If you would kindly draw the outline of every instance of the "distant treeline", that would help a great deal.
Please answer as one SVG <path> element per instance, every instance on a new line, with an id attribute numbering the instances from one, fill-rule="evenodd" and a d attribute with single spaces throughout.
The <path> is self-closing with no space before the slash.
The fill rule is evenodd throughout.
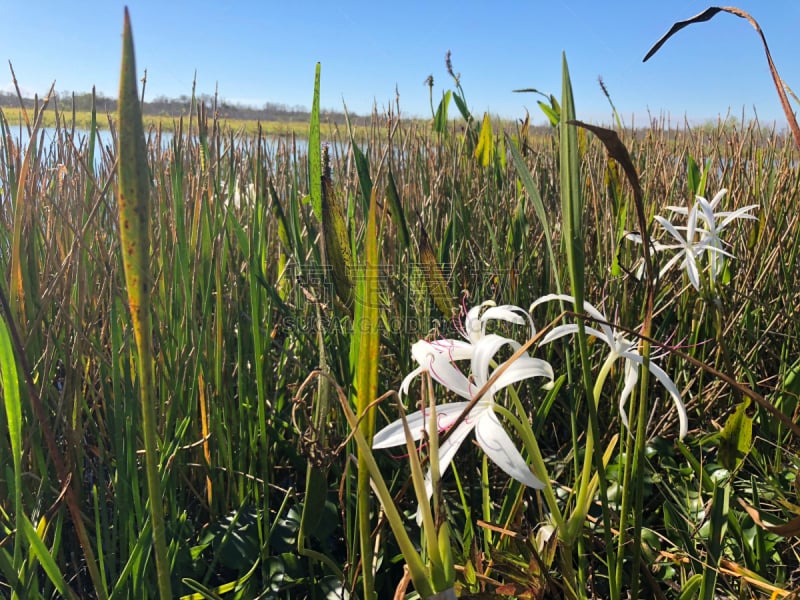
<path id="1" fill-rule="evenodd" d="M 192 98 L 186 95 L 175 98 L 160 96 L 144 101 L 143 114 L 164 117 L 173 117 L 188 116 L 198 103 L 204 104 L 210 117 L 215 112 L 219 119 L 232 119 L 289 122 L 308 122 L 311 114 L 307 108 L 300 106 L 290 106 L 280 103 L 267 102 L 261 107 L 246 106 L 241 104 L 228 102 L 210 95 L 198 95 L 192 105 Z M 58 92 L 53 100 L 62 111 L 90 111 L 92 107 L 92 93 L 83 93 Z M 98 113 L 114 113 L 117 108 L 117 100 L 98 93 L 95 97 L 95 105 Z M 0 108 L 20 108 L 20 98 L 14 93 L 0 91 Z M 331 111 L 320 111 L 323 122 L 343 124 L 345 120 L 345 114 Z M 22 102 L 26 108 L 33 108 L 35 103 L 34 98 L 23 98 Z"/>

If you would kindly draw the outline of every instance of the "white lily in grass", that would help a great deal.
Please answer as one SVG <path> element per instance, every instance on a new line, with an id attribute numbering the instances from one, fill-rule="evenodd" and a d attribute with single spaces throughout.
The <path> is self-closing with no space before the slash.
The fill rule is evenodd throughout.
<path id="1" fill-rule="evenodd" d="M 749 205 L 733 211 L 726 211 L 714 212 L 727 192 L 727 189 L 722 189 L 709 201 L 701 196 L 696 196 L 696 201 L 692 209 L 705 223 L 705 229 L 698 229 L 701 239 L 708 245 L 707 252 L 711 281 L 715 282 L 721 274 L 724 267 L 724 256 L 734 257 L 723 249 L 723 242 L 720 236 L 721 231 L 735 220 L 740 218 L 755 219 L 757 218 L 749 212 L 760 207 L 756 205 Z M 667 209 L 676 214 L 687 215 L 691 212 L 686 206 L 668 206 Z"/>
<path id="2" fill-rule="evenodd" d="M 501 320 L 520 325 L 528 323 L 531 336 L 535 333 L 532 319 L 529 314 L 519 307 L 514 305 L 504 305 L 498 306 L 492 301 L 486 301 L 468 310 L 463 322 L 459 328 L 461 334 L 468 341 L 474 344 L 486 335 L 487 322 L 494 320 Z"/>
<path id="3" fill-rule="evenodd" d="M 666 263 L 659 272 L 660 278 L 679 261 L 686 272 L 690 282 L 697 291 L 701 290 L 700 275 L 701 270 L 698 264 L 698 259 L 703 253 L 707 254 L 710 281 L 715 283 L 724 268 L 724 256 L 735 258 L 732 254 L 723 249 L 723 242 L 719 233 L 737 218 L 756 218 L 748 213 L 759 206 L 752 205 L 728 212 L 713 212 L 728 190 L 723 189 L 710 201 L 698 195 L 691 209 L 679 206 L 668 206 L 667 210 L 687 217 L 687 225 L 677 225 L 665 217 L 658 215 L 653 218 L 677 243 L 665 244 L 655 241 L 652 246 L 655 251 L 660 251 L 677 249 L 680 251 Z M 643 243 L 640 234 L 628 233 L 626 237 L 638 243 Z M 643 265 L 637 274 L 640 278 L 643 271 Z"/>
<path id="4" fill-rule="evenodd" d="M 532 377 L 543 377 L 553 381 L 553 369 L 548 362 L 524 354 L 512 362 L 507 361 L 493 369 L 495 355 L 506 346 L 515 352 L 521 345 L 515 341 L 496 334 L 482 334 L 469 348 L 470 356 L 465 356 L 466 344 L 457 340 L 445 340 L 445 342 L 459 342 L 450 347 L 442 343 L 416 342 L 414 352 L 415 358 L 436 381 L 467 400 L 436 405 L 437 425 L 440 432 L 456 427 L 439 447 L 439 473 L 444 474 L 462 443 L 474 429 L 478 443 L 490 459 L 511 477 L 532 488 L 541 489 L 545 485 L 533 473 L 494 413 L 499 408 L 493 397 L 505 387 Z M 373 440 L 373 450 L 402 445 L 406 442 L 402 420 L 398 420 L 376 433 Z M 413 412 L 406 419 L 414 440 L 421 439 L 428 425 L 430 411 Z M 505 369 L 457 426 L 456 423 L 475 398 L 475 394 L 488 382 L 495 370 L 501 368 Z M 471 362 L 471 377 L 467 377 L 452 362 L 468 358 Z M 429 469 L 424 480 L 428 499 L 433 495 L 431 473 Z M 409 381 L 407 377 L 404 383 L 407 389 Z M 420 369 L 413 371 L 418 374 Z"/>
<path id="5" fill-rule="evenodd" d="M 419 366 L 408 374 L 404 379 L 400 388 L 401 394 L 407 395 L 410 382 L 423 371 L 430 371 L 434 379 L 447 386 L 447 384 L 438 377 L 436 372 L 431 370 L 431 357 L 441 354 L 446 356 L 449 361 L 467 360 L 472 357 L 476 343 L 486 336 L 487 324 L 493 320 L 499 320 L 518 325 L 528 324 L 531 336 L 536 332 L 530 315 L 521 308 L 513 305 L 505 305 L 497 306 L 491 301 L 486 301 L 466 312 L 463 321 L 457 324 L 457 329 L 464 339 L 443 339 L 430 342 L 421 339 L 413 345 L 411 350 L 412 356 Z M 450 370 L 456 368 L 451 365 L 439 365 L 444 377 L 449 377 Z"/>
<path id="6" fill-rule="evenodd" d="M 613 364 L 619 359 L 624 359 L 624 385 L 619 400 L 620 417 L 626 428 L 630 429 L 626 409 L 627 401 L 638 381 L 639 370 L 645 361 L 637 349 L 638 343 L 627 339 L 608 324 L 606 317 L 596 308 L 588 302 L 584 302 L 584 311 L 593 319 L 597 321 L 597 327 L 585 326 L 585 332 L 603 341 L 609 347 L 610 352 L 599 372 L 595 389 L 595 399 L 599 397 L 599 392 Z M 677 386 L 665 371 L 651 360 L 647 364 L 648 370 L 666 389 L 672 398 L 678 414 L 680 439 L 684 438 L 688 430 L 688 418 L 686 409 Z M 576 324 L 564 324 L 554 328 L 546 334 L 542 340 L 542 344 L 548 343 L 565 336 L 577 333 L 580 327 Z M 530 306 L 531 311 L 543 303 L 554 301 L 564 301 L 576 304 L 575 298 L 565 294 L 551 294 L 539 298 Z"/>
<path id="7" fill-rule="evenodd" d="M 715 252 L 725 252 L 720 248 L 714 247 L 702 236 L 703 230 L 697 227 L 698 212 L 693 209 L 689 214 L 686 226 L 675 225 L 664 217 L 657 214 L 654 218 L 659 225 L 677 242 L 673 244 L 666 244 L 656 241 L 652 241 L 652 247 L 656 252 L 676 249 L 680 251 L 668 261 L 661 269 L 659 273 L 659 279 L 679 261 L 694 288 L 700 291 L 700 271 L 696 260 L 704 251 Z M 626 237 L 638 243 L 642 243 L 642 237 L 638 234 L 629 233 Z M 644 267 L 642 264 L 637 275 L 641 278 Z"/>

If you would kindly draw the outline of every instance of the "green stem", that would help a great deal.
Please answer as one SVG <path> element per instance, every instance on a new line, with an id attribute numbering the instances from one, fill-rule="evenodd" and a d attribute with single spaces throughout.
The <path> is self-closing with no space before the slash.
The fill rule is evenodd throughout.
<path id="1" fill-rule="evenodd" d="M 598 434 L 595 420 L 594 427 L 590 427 L 587 433 L 584 455 L 584 460 L 576 498 L 576 508 L 567 525 L 568 534 L 573 541 L 579 536 L 589 510 L 594 490 L 591 484 L 592 467 L 594 466 L 595 446 L 595 439 Z M 596 411 L 605 381 L 617 356 L 612 352 L 603 364 L 593 387 L 593 400 L 590 404 L 590 418 L 593 411 L 596 420 Z M 598 473 L 600 477 L 601 495 L 605 494 L 605 486 L 601 458 Z"/>
<path id="2" fill-rule="evenodd" d="M 555 494 L 539 447 L 529 423 L 520 419 L 513 413 L 499 404 L 494 404 L 494 411 L 503 416 L 517 431 L 530 458 L 533 474 L 544 483 L 544 488 L 541 490 L 547 506 L 550 511 L 553 524 L 559 531 L 563 531 L 564 525 L 564 519 L 559 508 L 557 499 Z M 525 414 L 524 409 L 516 393 L 510 389 L 515 409 L 521 414 Z"/>
<path id="3" fill-rule="evenodd" d="M 643 524 L 643 517 L 642 513 L 644 490 L 644 476 L 646 440 L 647 406 L 646 402 L 649 376 L 648 366 L 650 345 L 646 340 L 642 342 L 642 355 L 644 359 L 641 369 L 641 377 L 639 399 L 637 406 L 637 427 L 634 442 L 634 458 L 632 462 L 631 478 L 634 492 L 634 519 L 633 542 L 631 566 L 631 581 L 629 597 L 634 599 L 638 598 L 641 549 L 641 535 Z M 624 539 L 624 532 L 621 531 L 620 537 Z"/>
<path id="4" fill-rule="evenodd" d="M 153 367 L 152 356 L 146 348 L 139 347 L 139 364 L 140 394 L 142 406 L 143 430 L 145 457 L 145 468 L 153 532 L 153 539 L 159 592 L 162 600 L 166 600 L 172 597 L 171 589 L 169 561 L 167 557 L 166 532 L 162 502 L 158 455 L 158 440 L 156 430 L 156 416 L 153 400 Z"/>
<path id="5" fill-rule="evenodd" d="M 372 486 L 382 505 L 384 512 L 408 567 L 416 590 L 424 598 L 430 598 L 434 593 L 424 565 L 405 529 L 403 519 L 395 505 L 392 496 L 381 475 L 380 470 L 374 458 L 370 445 L 359 427 L 358 420 L 345 398 L 340 395 L 340 404 L 351 429 L 353 438 L 360 452 L 359 457 L 365 463 L 367 478 L 371 477 Z"/>

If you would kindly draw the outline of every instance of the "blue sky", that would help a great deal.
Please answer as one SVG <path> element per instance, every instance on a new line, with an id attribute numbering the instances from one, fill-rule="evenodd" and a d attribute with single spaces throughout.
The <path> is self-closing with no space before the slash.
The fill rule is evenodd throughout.
<path id="1" fill-rule="evenodd" d="M 375 105 L 381 111 L 394 104 L 397 91 L 402 114 L 422 117 L 431 115 L 426 77 L 434 75 L 434 103 L 452 86 L 443 61 L 449 49 L 473 113 L 491 112 L 509 118 L 523 117 L 529 109 L 534 122 L 545 122 L 533 95 L 513 93 L 513 89 L 531 87 L 560 96 L 562 50 L 568 57 L 579 119 L 609 124 L 612 112 L 596 81 L 602 76 L 626 124 L 647 125 L 649 115 L 668 115 L 674 125 L 687 117 L 694 123 L 731 114 L 749 119 L 756 114 L 762 122 L 784 122 L 758 35 L 747 22 L 727 13 L 681 31 L 646 64 L 641 58 L 675 21 L 691 17 L 711 4 L 687 0 L 594 2 L 587 0 L 463 2 L 391 2 L 343 0 L 336 2 L 295 2 L 129 0 L 139 72 L 147 69 L 147 97 L 189 95 L 196 70 L 198 92 L 212 94 L 217 86 L 222 99 L 259 106 L 268 101 L 310 107 L 315 63 L 322 62 L 322 108 L 341 110 L 344 101 L 351 112 L 367 115 Z M 43 94 L 55 80 L 57 91 L 89 91 L 94 84 L 104 95 L 117 96 L 124 1 L 82 1 L 40 0 L 31 3 L 1 2 L 5 25 L 0 40 L 0 58 L 11 61 L 22 89 Z M 751 13 L 761 23 L 782 78 L 800 94 L 800 63 L 796 59 L 800 17 L 798 0 L 737 1 L 732 4 Z M 11 76 L 4 63 L 0 78 L 0 89 L 10 90 Z"/>

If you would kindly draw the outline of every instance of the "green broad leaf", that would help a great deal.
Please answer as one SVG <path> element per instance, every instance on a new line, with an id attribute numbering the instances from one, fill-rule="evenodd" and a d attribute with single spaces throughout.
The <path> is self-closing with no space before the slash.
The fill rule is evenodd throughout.
<path id="1" fill-rule="evenodd" d="M 22 526 L 22 533 L 27 542 L 31 552 L 38 560 L 48 578 L 62 597 L 76 600 L 77 598 L 72 590 L 67 584 L 58 565 L 26 515 L 22 515 L 22 519 L 18 521 Z"/>
<path id="2" fill-rule="evenodd" d="M 20 474 L 22 451 L 22 411 L 19 390 L 18 373 L 9 331 L 4 319 L 0 319 L 0 375 L 2 382 L 2 396 L 6 414 L 9 437 L 11 442 L 12 460 L 16 475 Z"/>
<path id="3" fill-rule="evenodd" d="M 496 151 L 495 153 L 498 158 L 499 165 L 499 173 L 505 173 L 507 165 L 507 155 L 505 145 L 505 137 L 501 135 L 497 139 Z"/>
<path id="4" fill-rule="evenodd" d="M 358 430 L 367 444 L 371 445 L 375 427 L 376 409 L 371 405 L 377 396 L 378 382 L 378 366 L 380 362 L 380 321 L 379 298 L 380 270 L 380 245 L 377 214 L 378 210 L 375 190 L 372 188 L 365 232 L 365 256 L 358 283 L 354 321 L 353 344 L 357 344 L 356 377 L 356 413 L 359 419 Z M 359 446 L 358 455 L 357 507 L 360 547 L 362 559 L 366 564 L 372 564 L 373 551 L 371 510 L 371 488 L 367 454 Z M 366 569 L 363 577 L 364 597 L 371 597 L 374 592 L 374 583 L 371 569 Z"/>
<path id="5" fill-rule="evenodd" d="M 359 307 L 358 313 L 361 318 L 357 318 L 354 329 L 354 335 L 359 345 L 358 363 L 356 372 L 359 418 L 363 418 L 368 406 L 377 396 L 377 368 L 379 361 L 379 289 L 380 278 L 379 247 L 377 217 L 377 202 L 373 191 L 370 203 L 365 238 L 365 261 L 362 268 L 362 276 L 359 282 L 360 293 L 357 299 Z M 361 421 L 361 430 L 367 440 L 371 442 L 374 425 L 374 411 L 370 411 L 371 417 Z"/>
<path id="6" fill-rule="evenodd" d="M 678 597 L 678 600 L 693 600 L 696 598 L 702 582 L 703 578 L 702 574 L 698 573 L 689 578 L 684 584 Z"/>
<path id="7" fill-rule="evenodd" d="M 552 127 L 558 126 L 560 119 L 560 113 L 550 106 L 541 101 L 536 101 L 541 110 L 548 119 Z"/>
<path id="8" fill-rule="evenodd" d="M 546 98 L 549 96 L 546 93 L 542 92 L 535 88 L 519 88 L 521 89 L 516 89 L 512 90 L 512 92 L 517 93 L 532 93 L 540 95 Z"/>
<path id="9" fill-rule="evenodd" d="M 352 311 L 354 288 L 351 275 L 353 271 L 353 261 L 350 242 L 345 216 L 345 209 L 337 198 L 334 189 L 328 161 L 327 148 L 323 155 L 324 168 L 322 178 L 322 229 L 327 261 L 331 268 L 334 286 L 337 294 L 342 302 L 348 309 Z"/>
<path id="10" fill-rule="evenodd" d="M 706 195 L 706 187 L 711 161 L 707 160 L 704 166 L 699 183 L 697 191 L 697 195 L 704 196 Z"/>
<path id="11" fill-rule="evenodd" d="M 477 574 L 471 560 L 467 560 L 464 565 L 463 572 L 463 576 L 466 583 L 471 586 L 477 584 Z"/>
<path id="12" fill-rule="evenodd" d="M 122 259 L 134 336 L 139 356 L 138 369 L 146 475 L 151 517 L 153 524 L 153 542 L 159 597 L 163 600 L 172 599 L 172 594 L 163 509 L 158 459 L 158 438 L 154 386 L 153 331 L 151 309 L 152 277 L 149 266 L 151 227 L 150 187 L 152 179 L 148 163 L 141 108 L 138 93 L 133 37 L 129 13 L 125 8 L 122 59 L 118 107 L 118 155 L 119 167 L 118 212 Z"/>
<path id="13" fill-rule="evenodd" d="M 518 176 L 521 180 L 527 194 L 533 205 L 534 211 L 542 228 L 552 272 L 555 278 L 556 286 L 558 286 L 561 278 L 557 260 L 554 252 L 552 240 L 552 234 L 548 219 L 548 213 L 545 208 L 544 203 L 536 183 L 516 144 L 510 142 L 508 146 L 510 150 L 512 159 Z"/>
<path id="14" fill-rule="evenodd" d="M 707 161 L 702 171 L 697 163 L 691 155 L 687 155 L 687 179 L 688 187 L 692 196 L 690 200 L 694 201 L 694 195 L 705 196 L 706 185 L 711 161 Z"/>
<path id="15" fill-rule="evenodd" d="M 297 537 L 301 527 L 302 515 L 295 507 L 291 507 L 286 512 L 285 516 L 280 518 L 273 524 L 269 539 L 270 547 L 273 551 L 281 553 L 295 551 L 297 546 Z"/>
<path id="16" fill-rule="evenodd" d="M 794 397 L 795 403 L 800 395 L 800 358 L 789 367 L 784 379 L 783 385 L 781 390 L 784 394 L 788 394 Z"/>
<path id="17" fill-rule="evenodd" d="M 450 219 L 445 229 L 443 237 L 438 249 L 437 258 L 439 265 L 447 265 L 450 261 L 455 226 L 453 219 Z"/>
<path id="18" fill-rule="evenodd" d="M 446 134 L 448 130 L 448 112 L 449 104 L 452 94 L 452 93 L 449 89 L 444 95 L 437 108 L 435 114 L 433 121 L 433 131 L 440 134 Z"/>
<path id="19" fill-rule="evenodd" d="M 179 600 L 221 600 L 221 596 L 215 591 L 208 588 L 201 583 L 189 577 L 186 577 L 181 580 L 189 589 L 194 591 L 195 593 L 181 596 Z M 225 591 L 229 591 L 235 587 L 235 583 L 229 589 L 227 584 L 220 587 L 225 589 Z"/>
<path id="20" fill-rule="evenodd" d="M 336 576 L 326 576 L 317 583 L 317 591 L 323 595 L 324 600 L 350 600 L 350 594 L 346 586 Z"/>
<path id="21" fill-rule="evenodd" d="M 452 543 L 450 535 L 450 529 L 446 520 L 439 525 L 438 538 L 439 551 L 441 558 L 440 572 L 436 574 L 439 576 L 434 579 L 436 591 L 443 591 L 451 588 L 454 584 L 456 576 L 452 552 Z M 438 577 L 439 581 L 435 581 Z"/>
<path id="22" fill-rule="evenodd" d="M 747 415 L 747 409 L 750 404 L 750 399 L 745 399 L 742 403 L 738 404 L 735 410 L 728 418 L 720 435 L 719 460 L 726 469 L 732 471 L 739 467 L 752 446 L 752 417 Z"/>
<path id="23" fill-rule="evenodd" d="M 318 220 L 322 220 L 321 157 L 320 118 L 320 83 L 321 63 L 316 63 L 315 78 L 309 133 L 308 159 L 309 163 L 309 187 L 312 206 L 313 211 Z"/>
<path id="24" fill-rule="evenodd" d="M 463 98 L 458 94 L 453 92 L 453 99 L 461 115 L 468 124 L 473 123 L 473 118 Z"/>
<path id="25" fill-rule="evenodd" d="M 19 390 L 18 373 L 10 333 L 4 319 L 0 318 L 0 380 L 2 384 L 2 399 L 5 409 L 12 454 L 14 497 L 14 508 L 17 530 L 22 527 L 21 519 L 25 518 L 23 505 L 22 486 L 22 465 L 23 445 L 22 441 L 23 421 L 21 400 Z M 17 542 L 14 546 L 13 559 L 14 571 L 19 573 L 24 561 L 23 544 Z"/>
<path id="26" fill-rule="evenodd" d="M 482 125 L 479 136 L 477 145 L 475 149 L 474 156 L 480 166 L 488 167 L 493 159 L 494 153 L 493 133 L 490 118 L 488 112 L 484 114 Z"/>
<path id="27" fill-rule="evenodd" d="M 721 558 L 728 524 L 728 515 L 730 507 L 730 498 L 731 486 L 726 483 L 719 483 L 715 482 L 714 486 L 708 523 L 710 527 L 709 539 L 707 543 L 708 553 L 704 565 L 702 583 L 698 597 L 704 600 L 713 600 L 717 597 L 715 593 L 719 570 L 718 566 Z"/>
<path id="28" fill-rule="evenodd" d="M 361 194 L 365 209 L 369 208 L 370 199 L 372 192 L 372 182 L 370 174 L 369 160 L 361 149 L 355 143 L 351 135 L 351 141 L 361 190 Z"/>
<path id="29" fill-rule="evenodd" d="M 303 505 L 299 528 L 304 538 L 314 534 L 316 529 L 319 527 L 324 512 L 327 494 L 327 471 L 309 464 L 306 476 L 305 500 Z"/>
<path id="30" fill-rule="evenodd" d="M 408 249 L 410 245 L 410 237 L 406 215 L 401 202 L 395 181 L 391 169 L 389 169 L 386 191 L 386 195 L 389 205 L 390 215 L 395 224 L 402 248 Z"/>
<path id="31" fill-rule="evenodd" d="M 150 178 L 141 109 L 139 101 L 133 43 L 129 20 L 126 12 L 126 20 L 119 97 L 119 189 L 118 208 L 123 265 L 135 337 L 139 346 L 150 340 L 149 318 L 151 283 L 149 267 L 150 245 Z"/>
<path id="32" fill-rule="evenodd" d="M 700 170 L 695 160 L 691 155 L 687 155 L 687 183 L 689 189 L 692 194 L 699 193 L 698 191 L 700 183 L 700 176 L 701 178 Z"/>
<path id="33" fill-rule="evenodd" d="M 585 283 L 584 231 L 583 226 L 584 202 L 580 182 L 580 163 L 577 128 L 569 123 L 575 119 L 575 112 L 572 89 L 567 62 L 566 55 L 562 55 L 562 118 L 560 128 L 560 154 L 559 158 L 561 190 L 562 225 L 572 292 L 576 306 L 583 306 Z"/>
<path id="34" fill-rule="evenodd" d="M 254 508 L 245 506 L 224 516 L 209 527 L 203 540 L 204 543 L 210 541 L 214 550 L 215 556 L 222 566 L 239 572 L 244 566 L 253 564 L 260 556 L 260 545 L 258 516 Z M 274 536 L 286 536 L 289 548 L 293 548 L 299 525 L 300 515 L 292 508 L 285 519 L 275 527 Z"/>
<path id="35" fill-rule="evenodd" d="M 418 247 L 420 266 L 429 294 L 437 307 L 447 319 L 451 318 L 455 309 L 446 281 L 424 226 L 420 219 L 420 233 Z"/>
<path id="36" fill-rule="evenodd" d="M 559 117 L 560 120 L 561 110 L 561 106 L 559 102 L 556 97 L 552 94 L 549 96 L 552 109 Z"/>
<path id="37" fill-rule="evenodd" d="M 0 548 L 0 575 L 5 578 L 5 582 L 12 588 L 16 588 L 19 584 L 18 570 L 13 565 L 11 553 L 4 548 Z"/>
<path id="38" fill-rule="evenodd" d="M 369 213 L 372 191 L 372 182 L 370 174 L 370 167 L 368 158 L 356 143 L 355 135 L 346 106 L 344 108 L 346 122 L 359 180 L 364 215 Z"/>

